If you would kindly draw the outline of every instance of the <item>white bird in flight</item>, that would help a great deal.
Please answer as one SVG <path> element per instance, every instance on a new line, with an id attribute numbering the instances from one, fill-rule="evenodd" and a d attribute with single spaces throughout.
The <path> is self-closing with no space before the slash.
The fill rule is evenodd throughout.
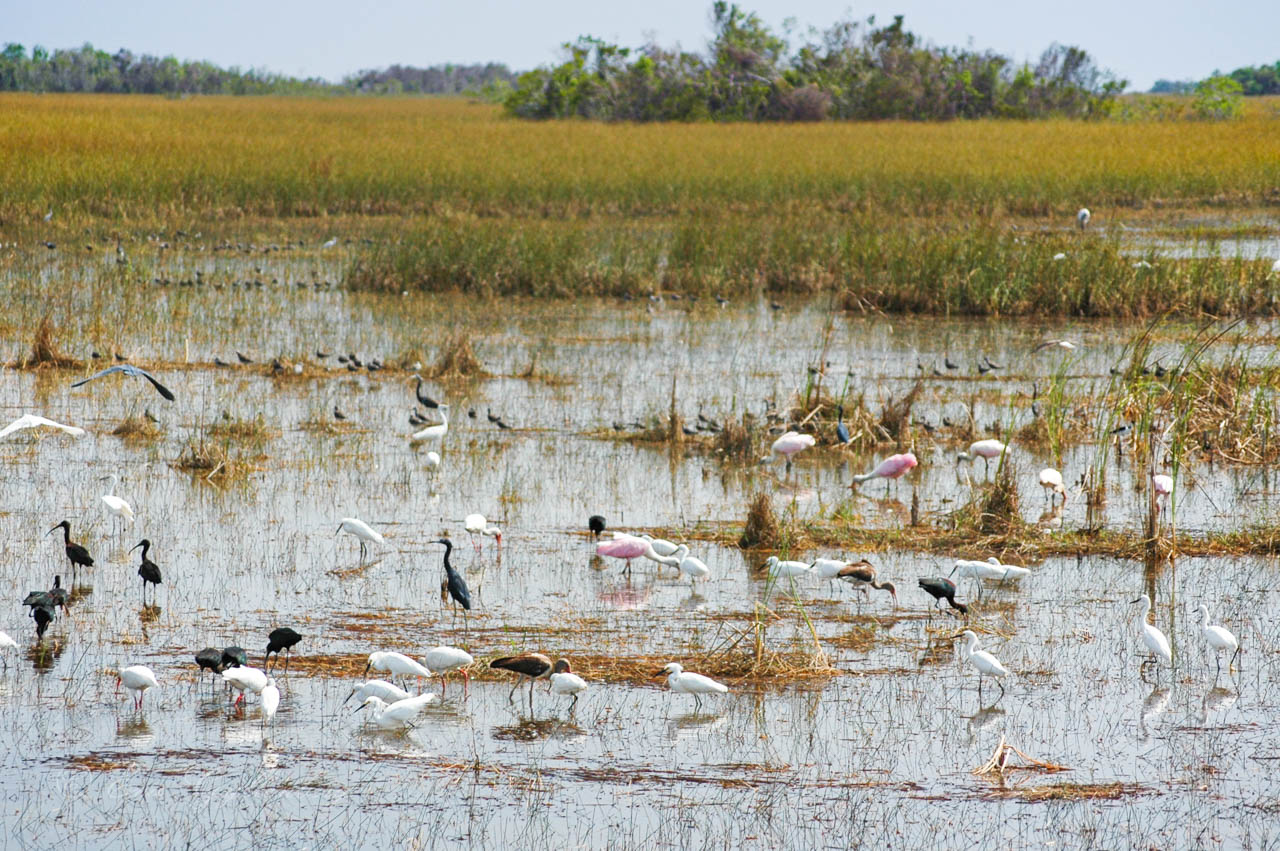
<path id="1" fill-rule="evenodd" d="M 0 431 L 0 440 L 21 430 L 42 427 L 54 428 L 77 438 L 85 435 L 87 431 L 78 427 L 61 424 L 46 418 L 33 414 L 26 414 L 11 423 Z"/>

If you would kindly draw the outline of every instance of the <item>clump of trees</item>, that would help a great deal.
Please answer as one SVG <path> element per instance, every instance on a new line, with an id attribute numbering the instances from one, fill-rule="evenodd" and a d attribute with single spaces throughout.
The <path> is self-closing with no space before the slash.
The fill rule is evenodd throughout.
<path id="1" fill-rule="evenodd" d="M 566 45 L 566 62 L 522 74 L 504 104 L 512 115 L 528 118 L 579 117 L 625 121 L 700 120 L 946 119 L 992 117 L 1029 118 L 1053 116 L 1094 117 L 1109 114 L 1127 83 L 1101 71 L 1083 49 L 1054 44 L 1033 64 L 1020 65 L 995 52 L 933 46 L 906 29 L 900 15 L 889 25 L 876 27 L 875 20 L 839 22 L 790 51 L 787 41 L 767 28 L 757 16 L 721 0 L 712 7 L 713 37 L 706 54 L 667 50 L 652 44 L 635 50 L 586 36 Z"/>
<path id="2" fill-rule="evenodd" d="M 345 78 L 344 85 L 360 93 L 393 94 L 409 93 L 430 94 L 471 94 L 495 90 L 509 90 L 518 77 L 506 65 L 497 63 L 461 65 L 446 64 L 422 68 L 395 64 L 384 70 L 363 70 Z"/>

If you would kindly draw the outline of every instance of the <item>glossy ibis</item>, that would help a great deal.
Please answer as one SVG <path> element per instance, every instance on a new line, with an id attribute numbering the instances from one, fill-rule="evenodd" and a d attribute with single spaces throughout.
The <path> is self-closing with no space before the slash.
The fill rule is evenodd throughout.
<path id="1" fill-rule="evenodd" d="M 368 695 L 356 712 L 372 706 L 372 722 L 382 729 L 397 730 L 414 727 L 414 722 L 429 704 L 438 698 L 433 694 L 423 694 L 394 702 L 389 704 L 376 695 Z"/>
<path id="2" fill-rule="evenodd" d="M 588 519 L 588 529 L 597 540 L 606 528 L 606 521 L 604 517 L 600 515 L 591 515 Z"/>
<path id="3" fill-rule="evenodd" d="M 1230 651 L 1232 655 L 1228 665 L 1230 671 L 1239 652 L 1239 643 L 1235 636 L 1223 626 L 1217 625 L 1210 625 L 1208 607 L 1202 604 L 1198 607 L 1197 612 L 1202 620 L 1202 628 L 1207 643 L 1214 653 L 1218 673 L 1220 674 L 1220 654 L 1224 651 Z"/>
<path id="4" fill-rule="evenodd" d="M 724 693 L 728 692 L 728 687 L 723 684 L 703 675 L 691 672 L 685 672 L 680 664 L 672 662 L 668 664 L 654 676 L 661 676 L 666 675 L 668 687 L 675 692 L 695 695 L 695 712 L 701 710 L 701 698 L 703 694 Z"/>
<path id="5" fill-rule="evenodd" d="M 20 430 L 41 427 L 47 427 L 60 430 L 74 437 L 80 437 L 86 434 L 85 430 L 81 428 L 62 424 L 34 414 L 29 414 L 21 416 L 0 431 L 0 440 Z"/>
<path id="6" fill-rule="evenodd" d="M 223 656 L 221 651 L 213 647 L 206 647 L 195 654 L 195 661 L 198 666 L 202 680 L 205 672 L 207 671 L 216 675 L 222 672 L 223 666 Z"/>
<path id="7" fill-rule="evenodd" d="M 571 708 L 575 705 L 579 694 L 588 687 L 587 682 L 572 671 L 568 660 L 562 658 L 556 661 L 550 675 L 550 689 L 553 694 L 562 695 L 572 695 Z"/>
<path id="8" fill-rule="evenodd" d="M 991 653 L 978 649 L 978 637 L 972 630 L 965 630 L 960 637 L 966 640 L 966 646 L 962 652 L 965 660 L 979 672 L 979 698 L 981 694 L 982 678 L 985 675 L 995 677 L 1000 688 L 1002 697 L 1004 693 L 1002 679 L 1010 673 Z"/>
<path id="9" fill-rule="evenodd" d="M 131 364 L 121 363 L 107 368 L 77 382 L 72 383 L 71 387 L 78 387 L 96 379 L 115 373 L 119 373 L 132 377 L 144 379 L 149 382 L 162 397 L 169 401 L 174 401 L 175 397 L 173 393 L 158 381 L 155 377 L 145 370 Z"/>
<path id="10" fill-rule="evenodd" d="M 368 543 L 374 543 L 381 545 L 385 543 L 383 536 L 363 521 L 354 517 L 342 518 L 336 534 L 345 532 L 358 538 L 359 542 L 361 562 L 365 559 Z"/>
<path id="11" fill-rule="evenodd" d="M 34 620 L 36 625 L 36 632 L 37 642 L 42 641 L 44 635 L 47 630 L 49 624 L 53 619 L 53 610 L 43 605 L 37 605 L 31 608 L 31 616 Z"/>
<path id="12" fill-rule="evenodd" d="M 264 663 L 266 670 L 270 672 L 270 665 L 269 661 L 271 654 L 275 652 L 277 663 L 281 651 L 285 651 L 285 673 L 287 674 L 291 648 L 300 642 L 302 636 L 290 627 L 280 627 L 269 632 L 268 643 L 264 656 Z"/>
<path id="13" fill-rule="evenodd" d="M 967 615 L 968 609 L 967 605 L 956 601 L 957 586 L 953 581 L 945 577 L 923 577 L 918 579 L 918 586 L 935 599 L 934 609 L 939 608 L 941 601 L 945 599 L 952 608 Z"/>
<path id="14" fill-rule="evenodd" d="M 60 528 L 64 531 L 64 544 L 66 555 L 73 568 L 73 586 L 79 566 L 87 568 L 94 566 L 94 561 L 85 547 L 71 541 L 69 535 L 70 525 L 69 521 L 65 520 L 50 529 L 47 535 Z"/>
<path id="15" fill-rule="evenodd" d="M 521 677 L 528 678 L 530 687 L 529 699 L 532 710 L 533 686 L 536 680 L 547 676 L 551 671 L 553 666 L 551 660 L 546 656 L 540 653 L 527 653 L 518 655 L 498 658 L 490 662 L 489 668 L 510 671 Z M 514 692 L 520 684 L 518 677 L 509 695 L 509 701 L 513 700 Z"/>
<path id="16" fill-rule="evenodd" d="M 234 667 L 243 667 L 248 666 L 248 656 L 247 651 L 238 646 L 228 646 L 223 649 L 222 654 L 221 669 L 223 670 Z"/>
<path id="17" fill-rule="evenodd" d="M 142 705 L 143 693 L 149 688 L 159 687 L 154 673 L 149 667 L 142 665 L 135 665 L 121 669 L 117 676 L 117 692 L 122 684 L 128 690 L 136 693 L 135 702 L 135 709 L 140 709 Z"/>
<path id="18" fill-rule="evenodd" d="M 417 381 L 415 388 L 415 394 L 417 401 L 425 407 L 431 409 L 438 409 L 441 404 L 423 391 L 423 380 L 421 376 L 415 373 L 412 377 Z"/>
<path id="19" fill-rule="evenodd" d="M 148 539 L 144 539 L 129 551 L 141 548 L 141 561 L 138 573 L 142 580 L 143 596 L 143 605 L 145 606 L 147 585 L 150 584 L 154 587 L 162 583 L 160 568 L 147 557 L 152 543 Z M 153 594 L 153 605 L 154 603 L 154 592 Z"/>

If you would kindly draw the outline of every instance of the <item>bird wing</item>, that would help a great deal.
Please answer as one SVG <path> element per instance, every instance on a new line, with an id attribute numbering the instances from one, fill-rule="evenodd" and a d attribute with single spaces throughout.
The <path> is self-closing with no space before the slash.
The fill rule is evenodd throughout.
<path id="1" fill-rule="evenodd" d="M 711 691 L 723 693 L 729 691 L 726 686 L 710 678 L 700 674 L 688 672 L 683 672 L 681 676 L 685 688 L 690 691 L 697 692 L 707 692 Z"/>
<path id="2" fill-rule="evenodd" d="M 78 387 L 96 379 L 125 370 L 125 365 L 114 365 L 98 372 L 79 381 L 71 383 L 71 387 Z"/>
<path id="3" fill-rule="evenodd" d="M 58 429 L 76 437 L 86 434 L 85 430 L 77 427 L 64 425 L 34 414 L 28 414 L 19 418 L 0 431 L 0 440 L 13 433 L 24 429 L 45 426 Z"/>
<path id="4" fill-rule="evenodd" d="M 150 382 L 163 398 L 169 401 L 175 401 L 175 395 L 163 385 L 148 372 L 130 364 L 118 364 L 102 370 L 80 381 L 72 383 L 70 387 L 78 387 L 98 378 L 115 373 L 121 373 L 135 377 L 141 377 Z"/>
<path id="5" fill-rule="evenodd" d="M 173 393 L 149 373 L 144 370 L 133 368 L 136 370 L 133 374 L 144 378 L 151 383 L 160 395 L 168 401 L 175 401 L 175 397 Z"/>

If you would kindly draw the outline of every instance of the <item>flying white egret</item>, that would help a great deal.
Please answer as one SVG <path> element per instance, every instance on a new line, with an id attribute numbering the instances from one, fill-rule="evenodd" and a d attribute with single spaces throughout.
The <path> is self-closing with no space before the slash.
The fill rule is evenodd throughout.
<path id="1" fill-rule="evenodd" d="M 267 683 L 261 692 L 262 722 L 264 726 L 272 722 L 280 703 L 280 693 L 274 678 L 268 678 Z"/>
<path id="2" fill-rule="evenodd" d="M 1003 697 L 1004 691 L 1002 679 L 1010 673 L 995 656 L 990 653 L 982 650 L 978 650 L 978 636 L 971 630 L 965 630 L 960 637 L 965 639 L 966 646 L 962 652 L 963 658 L 979 672 L 979 697 L 981 693 L 982 677 L 985 675 L 995 677 Z"/>
<path id="3" fill-rule="evenodd" d="M 588 686 L 587 682 L 572 671 L 568 660 L 562 658 L 557 660 L 550 675 L 550 689 L 553 694 L 562 695 L 572 695 L 571 708 L 576 703 L 579 693 L 585 690 Z"/>
<path id="4" fill-rule="evenodd" d="M 410 697 L 408 692 L 388 682 L 381 680 L 370 680 L 353 686 L 348 696 L 344 699 L 343 705 L 354 696 L 361 705 L 368 696 L 376 696 L 390 703 Z"/>
<path id="5" fill-rule="evenodd" d="M 118 475 L 113 473 L 103 479 L 109 479 L 110 483 L 107 493 L 99 497 L 114 519 L 122 520 L 126 525 L 132 522 L 135 516 L 130 504 L 122 498 L 114 494 L 114 490 L 118 481 Z"/>
<path id="6" fill-rule="evenodd" d="M 234 703 L 238 704 L 245 700 L 245 693 L 249 691 L 260 695 L 270 681 L 265 672 L 258 668 L 247 666 L 238 666 L 224 670 L 221 674 L 223 678 L 238 694 Z"/>
<path id="7" fill-rule="evenodd" d="M 353 535 L 359 539 L 361 561 L 365 558 L 368 544 L 373 543 L 381 545 L 385 543 L 383 536 L 362 520 L 354 517 L 342 518 L 335 534 L 344 532 Z"/>
<path id="8" fill-rule="evenodd" d="M 1034 353 L 1050 348 L 1060 348 L 1066 350 L 1073 350 L 1077 348 L 1077 344 L 1069 340 L 1061 339 L 1056 339 L 1043 342 L 1034 347 L 1032 351 Z"/>
<path id="9" fill-rule="evenodd" d="M 1232 653 L 1229 663 L 1229 673 L 1233 666 L 1235 659 L 1239 652 L 1239 643 L 1235 636 L 1223 626 L 1217 625 L 1210 625 L 1208 607 L 1202 604 L 1198 607 L 1197 612 L 1202 618 L 1202 627 L 1206 641 L 1214 653 L 1218 673 L 1220 673 L 1220 655 L 1224 650 Z"/>
<path id="10" fill-rule="evenodd" d="M 42 427 L 57 429 L 77 438 L 85 435 L 87 431 L 78 427 L 61 424 L 49 419 L 33 414 L 27 414 L 18 418 L 0 431 L 0 440 L 20 430 Z"/>
<path id="11" fill-rule="evenodd" d="M 703 675 L 691 672 L 685 672 L 679 663 L 672 662 L 668 664 L 654 676 L 661 676 L 666 675 L 668 687 L 674 692 L 695 695 L 695 712 L 701 709 L 701 696 L 705 694 L 724 693 L 728 692 L 728 687 L 723 684 Z"/>
<path id="12" fill-rule="evenodd" d="M 481 547 L 474 536 L 478 535 L 495 538 L 497 546 L 501 549 L 502 534 L 498 527 L 489 525 L 484 515 L 477 513 L 473 513 L 466 516 L 464 520 L 464 527 L 470 536 L 478 553 Z"/>
<path id="13" fill-rule="evenodd" d="M 1142 604 L 1142 609 L 1139 617 L 1144 645 L 1153 655 L 1153 661 L 1162 660 L 1168 665 L 1172 666 L 1172 657 L 1170 645 L 1165 635 L 1155 626 L 1147 622 L 1147 616 L 1151 609 L 1151 600 L 1147 594 L 1143 594 L 1131 604 Z"/>
<path id="14" fill-rule="evenodd" d="M 148 688 L 158 687 L 158 682 L 153 671 L 149 667 L 142 665 L 135 665 L 121 669 L 117 675 L 117 692 L 121 684 L 128 690 L 136 693 L 135 700 L 135 708 L 141 709 L 143 694 Z"/>
<path id="15" fill-rule="evenodd" d="M 446 674 L 456 670 L 461 670 L 464 678 L 464 690 L 469 686 L 469 672 L 467 668 L 475 662 L 472 655 L 459 648 L 448 646 L 437 646 L 427 651 L 422 658 L 427 668 L 435 675 L 440 676 L 442 690 L 440 696 L 444 695 Z"/>
<path id="16" fill-rule="evenodd" d="M 107 368 L 77 382 L 72 383 L 71 387 L 78 387 L 98 378 L 117 373 L 132 377 L 141 378 L 149 382 L 162 397 L 169 401 L 175 401 L 175 395 L 148 372 L 131 364 L 118 364 Z"/>
<path id="17" fill-rule="evenodd" d="M 440 442 L 448 432 L 449 423 L 448 421 L 449 405 L 441 403 L 438 407 L 442 422 L 425 428 L 412 434 L 410 438 L 412 443 L 427 442 Z"/>
<path id="18" fill-rule="evenodd" d="M 433 694 L 423 694 L 394 702 L 389 704 L 376 695 L 367 696 L 361 706 L 357 708 L 357 712 L 367 707 L 372 707 L 372 722 L 381 728 L 391 730 L 400 730 L 414 726 L 414 722 L 430 703 L 438 698 Z"/>

